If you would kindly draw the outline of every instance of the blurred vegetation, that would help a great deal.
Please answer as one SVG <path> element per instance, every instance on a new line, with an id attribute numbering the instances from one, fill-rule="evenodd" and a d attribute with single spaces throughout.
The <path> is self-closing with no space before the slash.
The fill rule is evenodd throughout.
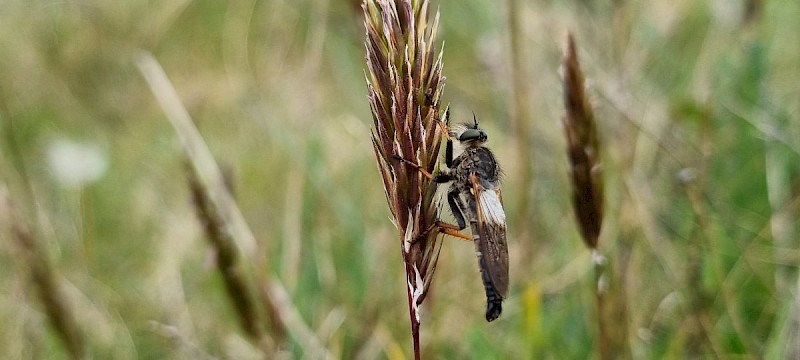
<path id="1" fill-rule="evenodd" d="M 75 1 L 5 0 L 0 15 L 0 179 L 41 245 L 93 358 L 260 358 L 259 349 L 244 335 L 192 205 L 180 144 L 133 61 L 139 50 L 151 51 L 162 65 L 218 161 L 231 172 L 236 200 L 259 242 L 259 254 L 243 254 L 258 270 L 280 278 L 304 321 L 336 357 L 395 358 L 409 355 L 411 345 L 399 239 L 390 221 L 369 138 L 371 119 L 366 97 L 362 15 L 357 1 Z M 423 356 L 437 358 L 590 358 L 596 354 L 591 260 L 578 235 L 570 204 L 558 69 L 568 30 L 573 30 L 597 115 L 605 168 L 606 215 L 599 245 L 610 261 L 610 290 L 622 356 L 638 358 L 724 357 L 800 358 L 798 291 L 800 184 L 800 85 L 800 3 L 793 0 L 751 1 L 521 1 L 516 42 L 528 86 L 529 135 L 512 131 L 513 78 L 506 2 L 436 1 L 442 16 L 439 38 L 444 44 L 445 101 L 451 102 L 455 120 L 468 120 L 472 110 L 478 115 L 505 170 L 512 285 L 504 316 L 490 325 L 483 320 L 484 298 L 472 245 L 446 240 L 422 322 Z M 28 259 L 3 227 L 0 254 L 0 358 L 69 358 L 69 354 L 50 325 L 31 279 Z M 303 357 L 303 346 L 274 334 L 282 357 Z M 64 162 L 76 172 L 101 171 L 79 183 L 65 181 Z M 66 141 L 82 149 L 66 160 L 54 144 Z M 533 161 L 532 180 L 521 181 L 519 159 Z M 532 206 L 531 219 L 518 215 L 525 204 Z M 524 239 L 514 228 L 533 229 Z"/>

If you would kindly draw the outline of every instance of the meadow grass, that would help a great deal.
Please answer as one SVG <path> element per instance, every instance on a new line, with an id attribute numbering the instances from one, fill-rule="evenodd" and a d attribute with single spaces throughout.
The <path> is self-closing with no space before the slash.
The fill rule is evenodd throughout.
<path id="1" fill-rule="evenodd" d="M 402 358 L 411 356 L 404 268 L 369 138 L 372 120 L 366 96 L 363 14 L 351 1 L 302 0 L 296 1 L 191 2 L 187 1 L 66 2 L 10 0 L 0 15 L 0 182 L 42 246 L 92 358 L 262 358 L 262 349 L 243 331 L 191 201 L 181 144 L 136 66 L 136 55 L 149 50 L 163 67 L 217 162 L 231 169 L 235 200 L 255 238 L 256 250 L 245 254 L 249 273 L 262 284 L 276 278 L 287 291 L 272 299 L 297 311 L 289 315 L 336 358 Z M 601 139 L 605 189 L 603 229 L 598 244 L 608 259 L 609 303 L 627 351 L 633 358 L 732 357 L 796 358 L 800 352 L 797 266 L 800 260 L 798 239 L 800 130 L 798 97 L 800 4 L 791 0 L 750 1 L 762 10 L 748 13 L 745 4 L 715 1 L 554 1 L 517 2 L 518 27 L 512 55 L 507 2 L 445 1 L 432 3 L 441 13 L 438 39 L 443 42 L 447 85 L 443 101 L 450 102 L 455 122 L 467 121 L 474 110 L 491 137 L 488 144 L 503 164 L 512 284 L 502 319 L 487 325 L 483 317 L 484 299 L 472 245 L 444 240 L 434 283 L 423 307 L 422 355 L 428 358 L 589 358 L 597 355 L 592 265 L 574 221 L 561 118 L 564 114 L 559 69 L 566 32 L 573 31 Z M 69 358 L 71 354 L 51 324 L 18 246 L 5 225 L 0 232 L 0 358 Z M 47 162 L 48 152 L 59 139 L 94 146 L 108 161 L 102 177 L 77 186 L 65 183 Z M 267 326 L 264 333 L 275 341 L 273 357 L 298 358 L 308 355 L 302 340 Z M 524 76 L 527 134 L 514 124 L 515 76 Z M 523 160 L 532 163 L 528 180 L 521 172 Z"/>

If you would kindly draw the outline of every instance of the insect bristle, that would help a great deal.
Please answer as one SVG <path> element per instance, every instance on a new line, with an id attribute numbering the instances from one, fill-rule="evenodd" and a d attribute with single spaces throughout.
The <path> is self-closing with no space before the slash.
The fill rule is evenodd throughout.
<path id="1" fill-rule="evenodd" d="M 466 130 L 470 129 L 470 124 L 466 123 L 460 123 L 450 127 L 449 135 L 454 138 L 458 139 Z"/>

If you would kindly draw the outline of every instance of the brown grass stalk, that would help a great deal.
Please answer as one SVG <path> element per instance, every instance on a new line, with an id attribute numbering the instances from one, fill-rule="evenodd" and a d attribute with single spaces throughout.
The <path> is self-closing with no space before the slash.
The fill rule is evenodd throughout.
<path id="1" fill-rule="evenodd" d="M 48 319 L 55 332 L 65 347 L 71 359 L 84 359 L 88 356 L 84 335 L 79 325 L 75 314 L 64 293 L 59 287 L 59 283 L 45 252 L 38 240 L 25 221 L 21 217 L 12 203 L 7 190 L 4 185 L 0 184 L 0 218 L 4 227 L 10 228 L 11 236 L 16 242 L 21 250 L 21 259 L 29 268 L 32 282 L 35 287 Z"/>
<path id="2" fill-rule="evenodd" d="M 599 144 L 595 119 L 589 100 L 585 92 L 585 79 L 576 54 L 574 39 L 570 33 L 562 67 L 563 74 L 564 98 L 566 113 L 564 120 L 564 128 L 567 140 L 568 154 L 571 167 L 570 176 L 572 182 L 573 196 L 573 206 L 583 240 L 590 249 L 597 249 L 603 214 L 603 193 L 602 172 L 598 150 Z"/>
<path id="3" fill-rule="evenodd" d="M 233 304 L 241 325 L 251 339 L 264 349 L 271 351 L 274 347 L 273 341 L 265 332 L 267 325 L 276 339 L 283 339 L 288 332 L 302 346 L 307 357 L 317 359 L 332 359 L 333 357 L 318 338 L 303 321 L 302 317 L 291 301 L 288 291 L 278 279 L 259 276 L 260 289 L 254 289 L 251 283 L 244 274 L 244 269 L 239 263 L 241 258 L 225 223 L 211 202 L 206 189 L 202 188 L 193 172 L 189 171 L 189 182 L 194 204 L 211 245 L 216 252 L 217 265 L 222 276 L 228 294 Z M 255 297 L 256 291 L 260 292 L 261 300 Z M 269 320 L 268 325 L 260 320 L 265 318 Z"/>
<path id="4" fill-rule="evenodd" d="M 436 185 L 417 169 L 394 158 L 394 154 L 413 161 L 429 172 L 434 172 L 443 135 L 437 123 L 440 112 L 440 99 L 445 80 L 442 74 L 442 55 L 434 56 L 434 39 L 438 24 L 438 12 L 429 24 L 428 0 L 366 0 L 362 6 L 365 17 L 368 97 L 373 117 L 372 142 L 393 222 L 398 230 L 406 275 L 408 304 L 415 358 L 419 359 L 420 306 L 424 300 L 432 280 L 440 249 L 439 232 L 435 226 L 437 207 L 435 199 Z"/>
<path id="5" fill-rule="evenodd" d="M 573 208 L 583 241 L 592 252 L 595 273 L 599 355 L 603 359 L 611 359 L 613 343 L 605 311 L 607 299 L 608 278 L 605 272 L 605 260 L 598 248 L 598 239 L 600 234 L 604 207 L 602 173 L 599 155 L 599 143 L 595 118 L 585 88 L 585 79 L 577 55 L 573 35 L 568 34 L 567 47 L 562 66 L 562 76 L 566 114 L 563 123 L 567 141 L 567 149 L 570 166 L 570 175 L 573 193 Z"/>
<path id="6" fill-rule="evenodd" d="M 266 355 L 270 354 L 275 345 L 265 329 L 271 329 L 274 336 L 281 339 L 287 333 L 304 346 L 306 356 L 312 358 L 333 358 L 323 344 L 307 326 L 292 303 L 288 293 L 282 283 L 261 273 L 255 275 L 255 281 L 248 274 L 249 265 L 242 253 L 244 249 L 253 254 L 258 253 L 254 235 L 235 202 L 218 165 L 160 65 L 150 53 L 141 53 L 137 59 L 137 64 L 180 139 L 187 157 L 191 190 L 199 216 L 204 223 L 207 236 L 217 253 L 217 264 L 244 330 Z"/>
<path id="7" fill-rule="evenodd" d="M 221 275 L 228 294 L 233 304 L 241 325 L 249 337 L 257 343 L 266 340 L 264 324 L 259 320 L 263 318 L 254 299 L 254 294 L 241 268 L 239 254 L 222 218 L 212 202 L 207 190 L 201 186 L 194 172 L 188 170 L 188 179 L 193 201 L 198 217 L 203 224 L 206 236 L 215 252 L 217 266 Z"/>
<path id="8" fill-rule="evenodd" d="M 136 60 L 139 68 L 176 131 L 188 159 L 190 185 L 197 212 L 204 224 L 207 235 L 217 254 L 217 264 L 242 326 L 248 337 L 264 351 L 268 352 L 272 341 L 266 335 L 264 321 L 265 312 L 258 308 L 254 297 L 257 292 L 252 280 L 247 277 L 245 269 L 239 255 L 241 247 L 255 247 L 255 238 L 245 222 L 228 189 L 221 171 L 200 134 L 160 65 L 150 53 L 141 53 Z"/>

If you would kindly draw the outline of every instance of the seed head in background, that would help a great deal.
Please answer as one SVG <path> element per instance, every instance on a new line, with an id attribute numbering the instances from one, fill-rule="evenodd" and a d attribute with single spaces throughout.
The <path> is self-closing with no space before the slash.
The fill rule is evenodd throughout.
<path id="1" fill-rule="evenodd" d="M 598 248 L 598 240 L 601 229 L 603 213 L 603 194 L 602 171 L 599 156 L 599 143 L 596 124 L 590 103 L 585 91 L 585 79 L 578 60 L 573 37 L 569 33 L 567 41 L 567 47 L 562 66 L 562 76 L 566 114 L 564 123 L 573 192 L 573 207 L 583 240 L 592 253 L 592 260 L 595 270 L 595 297 L 597 309 L 596 319 L 597 323 L 597 347 L 600 360 L 621 357 L 612 350 L 614 340 L 609 325 L 610 315 L 607 296 L 608 280 L 605 267 L 605 259 Z"/>
<path id="2" fill-rule="evenodd" d="M 603 192 L 602 171 L 599 155 L 599 143 L 596 123 L 589 100 L 585 92 L 585 79 L 577 57 L 573 36 L 569 33 L 566 52 L 562 64 L 562 78 L 564 89 L 564 98 L 566 113 L 563 123 L 567 141 L 567 149 L 570 165 L 570 177 L 572 182 L 573 196 L 573 207 L 583 240 L 590 249 L 596 250 L 601 229 L 603 214 Z"/>

